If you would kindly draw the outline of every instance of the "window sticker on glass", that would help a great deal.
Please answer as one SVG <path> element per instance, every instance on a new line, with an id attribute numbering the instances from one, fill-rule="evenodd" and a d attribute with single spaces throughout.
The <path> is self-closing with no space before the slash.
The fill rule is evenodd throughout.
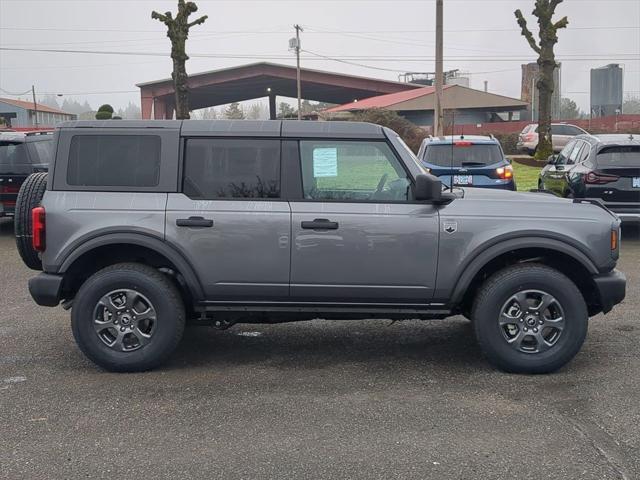
<path id="1" fill-rule="evenodd" d="M 313 174 L 314 178 L 327 177 L 338 177 L 337 148 L 315 148 L 313 151 Z"/>

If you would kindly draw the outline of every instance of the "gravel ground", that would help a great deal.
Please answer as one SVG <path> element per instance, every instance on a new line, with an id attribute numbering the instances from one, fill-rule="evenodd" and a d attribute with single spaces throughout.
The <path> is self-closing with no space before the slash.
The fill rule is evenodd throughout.
<path id="1" fill-rule="evenodd" d="M 190 327 L 179 350 L 165 368 L 142 374 L 110 374 L 98 369 L 81 355 L 71 337 L 68 312 L 35 306 L 25 287 L 31 273 L 22 265 L 14 247 L 11 222 L 0 222 L 0 479 L 119 478 L 282 478 L 443 479 L 496 478 L 631 479 L 640 477 L 640 231 L 626 231 L 619 266 L 628 276 L 628 299 L 607 316 L 593 317 L 586 345 L 573 362 L 557 374 L 542 376 L 506 375 L 490 368 L 477 348 L 469 324 L 460 318 L 430 322 L 346 321 L 318 321 L 270 326 L 244 325 L 223 332 L 205 327 Z"/>

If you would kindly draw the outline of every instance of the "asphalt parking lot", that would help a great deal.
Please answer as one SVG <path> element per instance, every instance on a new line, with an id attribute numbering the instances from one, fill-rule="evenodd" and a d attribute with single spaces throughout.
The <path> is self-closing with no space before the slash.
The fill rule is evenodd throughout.
<path id="1" fill-rule="evenodd" d="M 592 319 L 588 339 L 580 355 L 557 375 L 519 376 L 496 372 L 482 359 L 467 321 L 407 321 L 307 322 L 269 326 L 243 325 L 222 332 L 206 327 L 189 327 L 180 349 L 165 368 L 142 374 L 112 374 L 99 370 L 82 356 L 73 341 L 67 311 L 38 307 L 31 301 L 25 283 L 32 273 L 23 266 L 14 247 L 11 221 L 0 221 L 0 479 L 121 478 L 289 478 L 436 479 L 503 478 L 640 479 L 640 233 L 637 229 L 624 232 L 620 267 L 628 276 L 627 300 L 608 315 Z"/>

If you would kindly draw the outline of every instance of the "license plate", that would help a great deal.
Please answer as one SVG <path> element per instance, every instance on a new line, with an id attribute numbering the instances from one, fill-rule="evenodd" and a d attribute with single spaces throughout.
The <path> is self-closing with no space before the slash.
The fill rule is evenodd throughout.
<path id="1" fill-rule="evenodd" d="M 453 179 L 453 183 L 457 185 L 472 185 L 473 183 L 473 176 L 471 175 L 454 175 Z"/>
<path id="2" fill-rule="evenodd" d="M 633 177 L 632 182 L 632 187 L 635 188 L 640 188 L 640 177 Z"/>

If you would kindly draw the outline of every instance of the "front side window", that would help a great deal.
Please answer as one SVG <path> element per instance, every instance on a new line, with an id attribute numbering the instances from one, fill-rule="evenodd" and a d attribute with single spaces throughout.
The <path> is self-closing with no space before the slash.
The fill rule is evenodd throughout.
<path id="1" fill-rule="evenodd" d="M 183 192 L 192 199 L 249 198 L 257 199 L 264 198 L 280 198 L 280 141 L 271 139 L 212 139 L 189 139 L 186 143 L 184 171 Z"/>
<path id="2" fill-rule="evenodd" d="M 577 142 L 574 140 L 568 143 L 562 150 L 559 154 L 557 158 L 558 158 L 556 164 L 561 165 L 566 164 L 569 157 L 573 149 Z"/>
<path id="3" fill-rule="evenodd" d="M 386 143 L 370 141 L 300 141 L 304 198 L 309 200 L 360 201 L 408 201 L 410 181 L 402 166 Z"/>
<path id="4" fill-rule="evenodd" d="M 151 135 L 75 135 L 71 141 L 67 174 L 67 184 L 75 186 L 112 187 L 152 187 L 157 186 L 159 181 L 161 141 L 159 136 Z"/>

